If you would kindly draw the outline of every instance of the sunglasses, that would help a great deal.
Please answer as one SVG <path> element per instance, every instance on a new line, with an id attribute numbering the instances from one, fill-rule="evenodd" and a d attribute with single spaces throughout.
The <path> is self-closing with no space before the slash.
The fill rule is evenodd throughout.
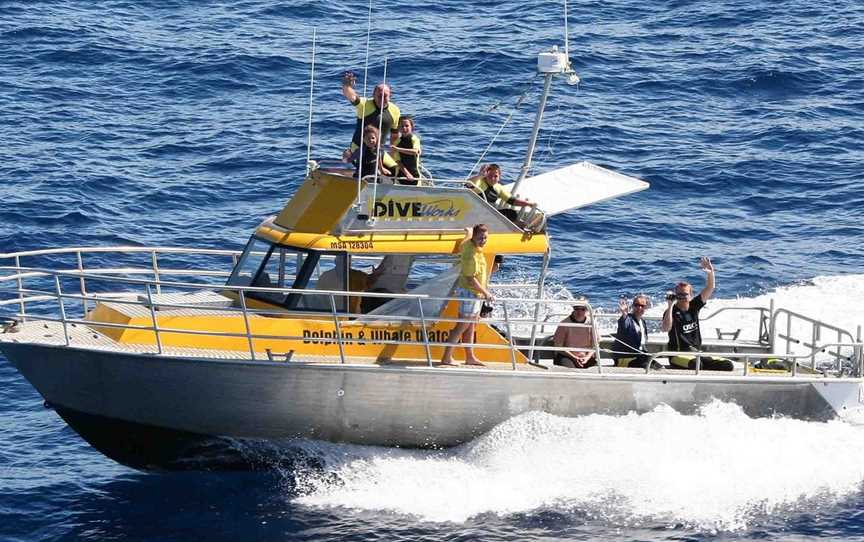
<path id="1" fill-rule="evenodd" d="M 640 308 L 645 308 L 648 306 L 645 304 L 635 303 L 634 302 L 633 307 Z"/>
<path id="2" fill-rule="evenodd" d="M 587 310 L 586 307 L 574 307 L 573 310 L 576 311 L 585 311 Z"/>
<path id="3" fill-rule="evenodd" d="M 691 296 L 687 293 L 676 293 L 675 296 L 678 299 L 685 299 Z"/>

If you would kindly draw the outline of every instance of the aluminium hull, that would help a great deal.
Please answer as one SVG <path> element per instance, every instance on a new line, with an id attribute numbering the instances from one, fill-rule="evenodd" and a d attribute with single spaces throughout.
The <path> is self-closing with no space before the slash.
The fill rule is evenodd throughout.
<path id="1" fill-rule="evenodd" d="M 260 439 L 310 438 L 334 442 L 421 448 L 448 447 L 467 442 L 509 418 L 528 411 L 541 411 L 560 416 L 646 412 L 663 403 L 685 414 L 715 399 L 737 403 L 750 416 L 759 417 L 779 415 L 809 420 L 826 420 L 847 409 L 859 409 L 861 379 L 836 379 L 676 374 L 671 371 L 654 374 L 580 374 L 557 371 L 516 371 L 389 366 L 226 361 L 179 358 L 90 350 L 64 346 L 3 342 L 0 348 L 9 360 L 74 429 L 107 456 L 133 466 L 168 464 L 190 450 L 188 444 L 201 437 Z"/>

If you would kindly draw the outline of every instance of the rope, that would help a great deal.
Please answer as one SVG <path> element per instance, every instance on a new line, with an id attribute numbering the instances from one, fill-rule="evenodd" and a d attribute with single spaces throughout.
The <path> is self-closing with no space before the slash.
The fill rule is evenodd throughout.
<path id="1" fill-rule="evenodd" d="M 490 142 L 484 150 L 467 175 L 466 180 L 471 178 L 474 172 L 482 162 L 497 139 L 512 119 L 515 113 L 526 99 L 531 86 L 535 83 L 536 77 L 533 77 L 524 85 L 528 87 L 519 96 L 512 110 L 503 123 Z M 502 100 L 490 107 L 489 112 L 493 112 L 502 104 L 504 100 Z"/>
<path id="2" fill-rule="evenodd" d="M 553 142 L 557 137 L 560 130 L 561 120 L 560 112 L 561 106 L 559 103 L 556 108 L 554 125 L 550 131 L 547 139 L 546 137 L 546 142 L 542 159 L 548 161 L 553 154 Z M 542 160 L 538 159 L 532 165 L 531 169 L 533 173 L 535 164 Z"/>

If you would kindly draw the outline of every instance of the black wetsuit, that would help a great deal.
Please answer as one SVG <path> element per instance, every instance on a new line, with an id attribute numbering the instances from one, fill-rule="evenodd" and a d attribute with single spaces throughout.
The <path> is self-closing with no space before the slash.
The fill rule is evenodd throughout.
<path id="1" fill-rule="evenodd" d="M 355 166 L 355 177 L 364 177 L 368 175 L 374 175 L 377 167 L 377 158 L 375 149 L 370 148 L 364 144 L 362 156 L 362 164 L 359 159 L 361 159 L 359 150 L 355 152 L 352 162 Z"/>
<path id="2" fill-rule="evenodd" d="M 355 150 L 350 160 L 355 167 L 355 177 L 374 176 L 377 168 L 377 161 L 375 149 L 370 147 L 364 143 L 362 159 L 362 165 L 360 162 L 360 149 Z M 397 165 L 387 153 L 382 153 L 381 157 L 384 167 L 394 173 Z"/>
<path id="3" fill-rule="evenodd" d="M 416 185 L 417 181 L 420 177 L 419 160 L 419 156 L 415 154 L 398 152 L 402 149 L 417 150 L 421 149 L 419 137 L 414 134 L 400 136 L 395 145 L 395 149 L 399 154 L 399 163 L 409 171 L 415 180 L 401 179 L 399 183 L 406 184 L 412 184 Z"/>
<path id="4" fill-rule="evenodd" d="M 702 339 L 699 324 L 699 312 L 706 305 L 700 294 L 691 300 L 688 309 L 684 311 L 678 308 L 677 304 L 672 306 L 672 327 L 668 333 L 669 339 L 667 346 L 668 350 L 683 352 L 702 350 Z M 701 368 L 709 370 L 731 371 L 735 367 L 730 360 L 701 355 Z M 679 356 L 670 358 L 671 367 L 685 368 L 680 364 L 686 361 L 688 369 L 696 369 L 696 358 L 691 359 Z"/>
<path id="5" fill-rule="evenodd" d="M 667 346 L 669 350 L 678 351 L 696 351 L 700 349 L 702 344 L 702 340 L 699 325 L 699 311 L 706 305 L 702 299 L 700 294 L 690 301 L 688 310 L 684 311 L 679 308 L 676 304 L 672 306 L 672 328 L 668 331 L 669 340 Z"/>
<path id="6" fill-rule="evenodd" d="M 394 132 L 400 117 L 400 112 L 398 107 L 390 101 L 384 111 L 383 117 L 379 109 L 373 99 L 369 99 L 357 98 L 354 104 L 357 109 L 357 120 L 352 142 L 355 148 L 359 146 L 362 139 L 362 131 L 365 126 L 373 125 L 378 129 L 380 121 L 380 129 L 382 136 Z"/>
<path id="7" fill-rule="evenodd" d="M 506 205 L 514 205 L 516 198 L 503 189 L 500 182 L 493 184 L 487 183 L 485 179 L 481 177 L 475 184 L 477 190 L 493 207 L 499 199 L 503 200 Z M 517 223 L 518 212 L 513 209 L 499 209 L 500 213 L 512 222 Z"/>

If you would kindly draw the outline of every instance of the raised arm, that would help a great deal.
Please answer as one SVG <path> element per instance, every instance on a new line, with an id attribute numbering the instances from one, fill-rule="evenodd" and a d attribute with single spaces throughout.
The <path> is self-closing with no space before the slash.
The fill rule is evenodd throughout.
<path id="1" fill-rule="evenodd" d="M 342 94 L 352 105 L 356 104 L 359 97 L 353 87 L 355 80 L 355 75 L 349 71 L 343 74 L 342 83 Z"/>
<path id="2" fill-rule="evenodd" d="M 672 308 L 676 301 L 674 295 L 667 295 L 667 307 L 663 314 L 661 325 L 662 332 L 667 332 L 671 330 L 673 325 L 672 312 Z"/>
<path id="3" fill-rule="evenodd" d="M 715 289 L 715 270 L 712 263 L 708 257 L 702 257 L 700 263 L 701 269 L 707 273 L 706 281 L 706 285 L 700 293 L 699 296 L 701 297 L 703 302 L 707 302 L 712 296 Z"/>
<path id="4" fill-rule="evenodd" d="M 620 318 L 624 318 L 629 312 L 629 304 L 626 298 L 622 297 L 619 301 L 618 307 L 620 312 Z"/>

